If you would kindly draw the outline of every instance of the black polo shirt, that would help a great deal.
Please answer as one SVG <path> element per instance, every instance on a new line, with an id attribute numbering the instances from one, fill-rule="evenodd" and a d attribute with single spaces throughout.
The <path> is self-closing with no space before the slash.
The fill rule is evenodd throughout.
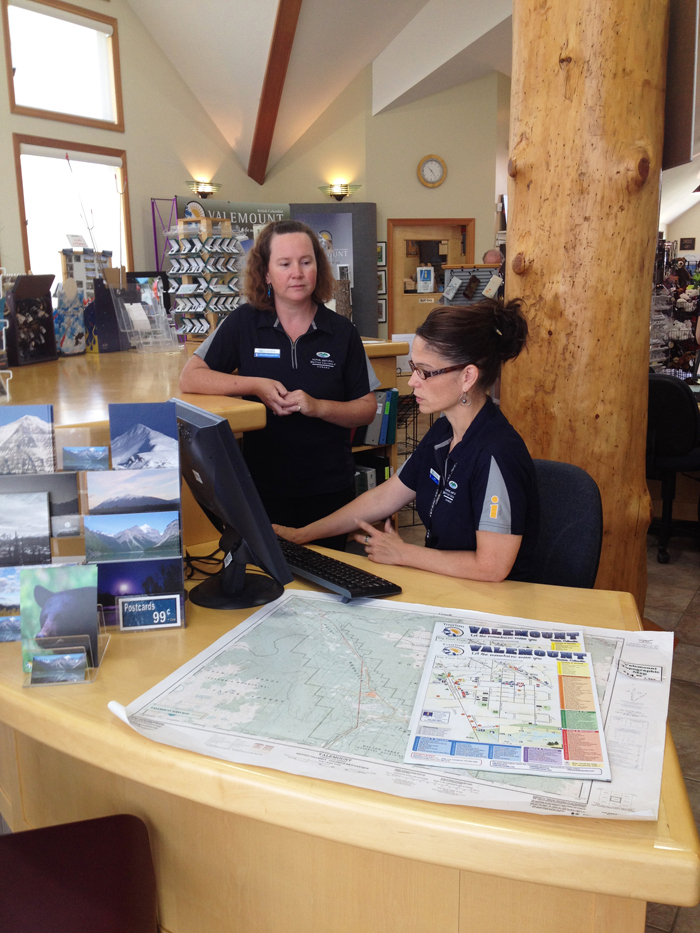
<path id="1" fill-rule="evenodd" d="M 478 530 L 523 536 L 521 547 L 508 579 L 529 580 L 533 572 L 532 563 L 539 526 L 539 499 L 534 467 L 525 443 L 490 398 L 450 454 L 449 447 L 453 437 L 452 426 L 445 416 L 437 420 L 399 472 L 400 480 L 416 493 L 416 506 L 426 530 L 426 546 L 446 550 L 476 550 Z"/>
<path id="2" fill-rule="evenodd" d="M 289 392 L 300 388 L 314 398 L 337 401 L 351 401 L 362 397 L 370 391 L 365 352 L 358 332 L 350 321 L 320 304 L 307 332 L 292 342 L 274 313 L 243 304 L 227 316 L 216 330 L 195 352 L 213 370 L 245 376 L 269 378 L 281 382 Z M 279 417 L 268 409 L 266 428 L 244 434 L 243 451 L 254 481 L 263 494 L 297 497 L 336 492 L 353 484 L 354 463 L 351 453 L 350 430 L 300 413 Z M 255 395 L 246 397 L 260 402 Z"/>

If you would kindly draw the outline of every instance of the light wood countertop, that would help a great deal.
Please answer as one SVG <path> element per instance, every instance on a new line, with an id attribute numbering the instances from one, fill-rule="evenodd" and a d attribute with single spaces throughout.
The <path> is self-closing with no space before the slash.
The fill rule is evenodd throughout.
<path id="1" fill-rule="evenodd" d="M 114 635 L 95 685 L 23 689 L 19 644 L 0 645 L 0 721 L 37 741 L 122 778 L 213 808 L 304 833 L 395 856 L 510 879 L 627 898 L 691 905 L 700 900 L 700 868 L 698 839 L 672 740 L 667 741 L 660 816 L 657 822 L 592 820 L 559 816 L 551 817 L 422 802 L 250 766 L 236 765 L 151 742 L 128 729 L 107 710 L 108 701 L 117 700 L 125 706 L 249 615 L 248 611 L 215 613 L 187 604 L 187 630 Z M 419 571 L 385 567 L 381 573 L 404 586 L 403 600 L 443 606 L 455 606 L 550 621 L 633 629 L 640 628 L 633 597 L 625 593 L 540 586 L 510 582 L 496 584 L 461 581 Z M 344 555 L 347 562 L 367 566 L 366 558 Z"/>

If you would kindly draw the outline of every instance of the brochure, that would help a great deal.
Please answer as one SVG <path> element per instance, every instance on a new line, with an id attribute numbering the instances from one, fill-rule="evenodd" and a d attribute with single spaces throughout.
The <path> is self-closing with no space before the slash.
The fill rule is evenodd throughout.
<path id="1" fill-rule="evenodd" d="M 611 780 L 591 656 L 558 637 L 556 631 L 536 632 L 543 644 L 504 646 L 502 628 L 495 638 L 470 632 L 470 626 L 436 624 L 410 722 L 410 740 L 404 761 L 408 763 L 501 772 L 532 773 L 569 777 L 580 776 L 595 780 Z"/>

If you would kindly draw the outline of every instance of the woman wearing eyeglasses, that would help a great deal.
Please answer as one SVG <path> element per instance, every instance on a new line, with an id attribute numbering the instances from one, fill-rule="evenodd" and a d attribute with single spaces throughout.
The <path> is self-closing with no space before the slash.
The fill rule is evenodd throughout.
<path id="1" fill-rule="evenodd" d="M 526 343 L 528 328 L 519 303 L 490 299 L 468 307 L 456 306 L 436 308 L 416 331 L 412 352 L 410 385 L 422 414 L 442 414 L 397 474 L 329 516 L 299 529 L 273 526 L 279 535 L 300 544 L 362 528 L 354 538 L 365 546 L 368 557 L 375 562 L 419 568 L 466 579 L 493 581 L 529 579 L 538 530 L 538 491 L 533 464 L 523 440 L 486 393 L 497 377 L 502 363 L 517 357 Z M 425 548 L 403 542 L 387 517 L 414 499 L 426 532 Z M 384 532 L 370 524 L 386 518 Z"/>

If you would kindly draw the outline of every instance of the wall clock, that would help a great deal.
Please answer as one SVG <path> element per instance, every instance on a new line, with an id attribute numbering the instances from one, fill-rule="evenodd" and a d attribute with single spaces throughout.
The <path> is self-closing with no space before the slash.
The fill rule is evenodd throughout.
<path id="1" fill-rule="evenodd" d="M 426 187 L 435 188 L 443 183 L 447 174 L 447 169 L 445 161 L 437 155 L 431 154 L 422 158 L 419 162 L 417 169 L 418 180 Z"/>

